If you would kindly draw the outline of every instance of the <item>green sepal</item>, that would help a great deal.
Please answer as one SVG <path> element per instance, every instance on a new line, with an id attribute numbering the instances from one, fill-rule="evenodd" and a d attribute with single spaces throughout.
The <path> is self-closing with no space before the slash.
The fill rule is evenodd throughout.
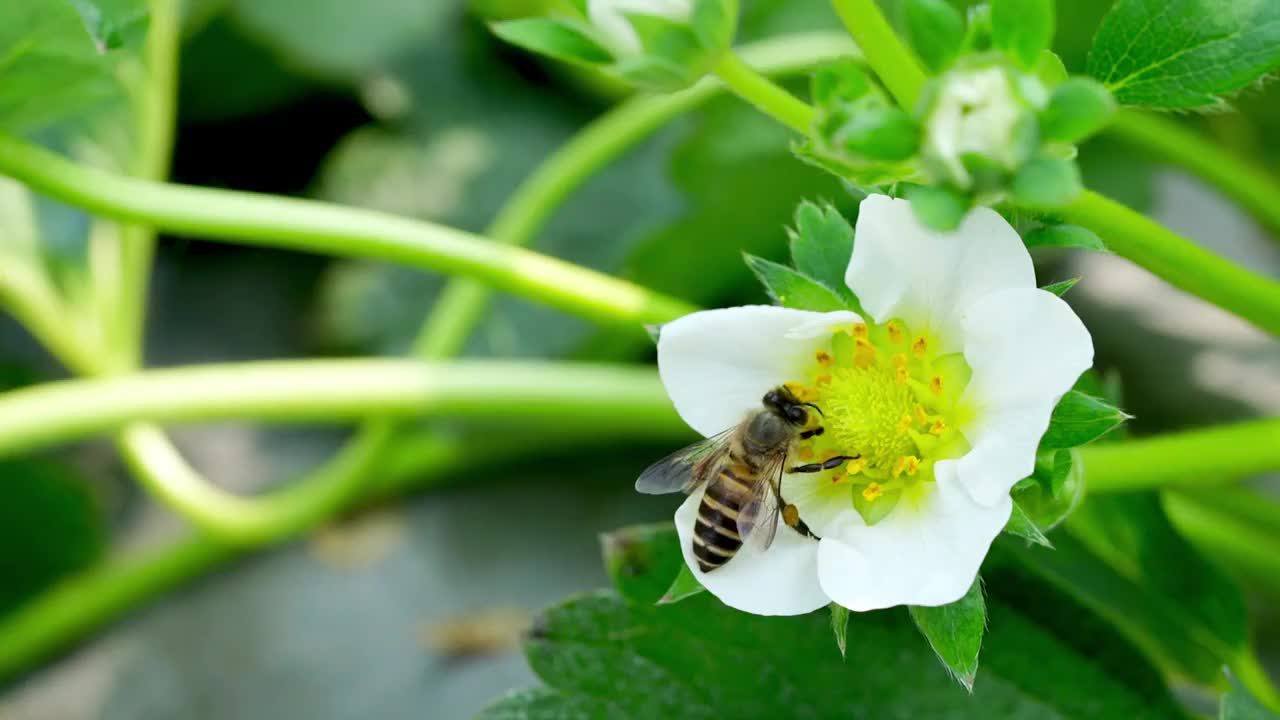
<path id="1" fill-rule="evenodd" d="M 918 185 L 909 185 L 905 191 L 905 197 L 910 203 L 915 216 L 927 227 L 936 231 L 951 231 L 957 227 L 970 208 L 972 199 L 966 195 L 942 187 Z"/>
<path id="2" fill-rule="evenodd" d="M 945 668 L 967 691 L 972 692 L 979 661 L 979 656 L 986 625 L 986 608 L 980 576 L 961 599 L 951 604 L 935 607 L 910 606 L 909 610 L 912 618 Z"/>
<path id="3" fill-rule="evenodd" d="M 878 106 L 852 110 L 849 119 L 838 128 L 833 139 L 846 153 L 875 161 L 893 163 L 905 161 L 916 154 L 920 145 L 920 129 L 910 115 L 897 108 L 885 103 Z"/>
<path id="4" fill-rule="evenodd" d="M 837 177 L 855 190 L 863 188 L 878 188 L 913 179 L 918 179 L 918 174 L 911 163 L 886 164 L 854 159 L 831 151 L 810 140 L 792 143 L 791 150 L 796 158 L 807 164 L 820 169 Z"/>
<path id="5" fill-rule="evenodd" d="M 1100 82 L 1084 77 L 1071 77 L 1053 89 L 1048 103 L 1039 116 L 1040 132 L 1044 140 L 1051 142 L 1078 143 L 1102 129 L 1107 123 L 1116 110 L 1116 103 L 1110 92 Z"/>
<path id="6" fill-rule="evenodd" d="M 729 48 L 733 41 L 736 27 L 738 7 L 737 0 L 694 0 L 691 21 L 693 32 L 703 49 L 717 54 Z"/>
<path id="7" fill-rule="evenodd" d="M 837 104 L 853 102 L 874 91 L 876 86 L 858 62 L 850 58 L 842 58 L 820 67 L 813 75 L 810 83 L 811 95 L 814 104 L 820 108 L 829 108 Z"/>
<path id="8" fill-rule="evenodd" d="M 936 74 L 946 69 L 958 55 L 965 41 L 966 29 L 964 20 L 958 10 L 946 0 L 907 0 L 903 9 L 906 33 L 910 44 L 929 70 Z"/>
<path id="9" fill-rule="evenodd" d="M 850 614 L 848 609 L 832 601 L 829 606 L 831 621 L 831 625 L 834 637 L 842 658 L 846 657 L 847 651 L 847 632 Z"/>
<path id="10" fill-rule="evenodd" d="M 591 66 L 609 62 L 612 58 L 611 54 L 591 37 L 577 21 L 540 17 L 530 17 L 491 24 L 491 28 L 494 34 L 505 41 L 529 51 L 563 61 Z"/>
<path id="11" fill-rule="evenodd" d="M 1040 289 L 1050 292 L 1061 298 L 1078 283 L 1081 278 L 1076 277 L 1042 286 Z"/>
<path id="12" fill-rule="evenodd" d="M 1083 497 L 1085 488 L 1082 468 L 1076 456 L 1076 452 L 1071 450 L 1059 450 L 1038 453 L 1034 474 L 1015 485 L 1012 495 L 1014 502 L 1025 514 L 1028 520 L 1043 533 L 1049 533 L 1077 508 Z"/>
<path id="13" fill-rule="evenodd" d="M 700 581 L 696 578 L 687 564 L 682 564 L 676 576 L 669 587 L 657 602 L 657 604 L 663 605 L 676 603 L 705 591 L 705 587 L 701 585 Z"/>
<path id="14" fill-rule="evenodd" d="M 1066 393 L 1054 408 L 1048 428 L 1040 442 L 1040 450 L 1050 450 L 1072 448 L 1092 442 L 1120 426 L 1131 417 L 1106 400 L 1080 391 L 1073 390 Z"/>
<path id="15" fill-rule="evenodd" d="M 1223 695 L 1220 702 L 1219 720 L 1280 720 L 1280 714 L 1271 711 L 1243 686 L 1235 676 L 1230 676 L 1231 689 Z"/>
<path id="16" fill-rule="evenodd" d="M 1060 57 L 1051 50 L 1045 50 L 1040 55 L 1035 65 L 1031 70 L 1032 74 L 1038 79 L 1045 88 L 1051 89 L 1066 81 L 1069 77 L 1069 73 Z"/>
<path id="17" fill-rule="evenodd" d="M 844 280 L 854 247 L 854 230 L 838 209 L 829 204 L 818 205 L 804 200 L 797 208 L 795 215 L 795 227 L 788 231 L 791 260 L 796 270 L 817 281 L 837 294 L 849 307 L 861 311 L 860 302 Z"/>
<path id="18" fill-rule="evenodd" d="M 861 516 L 867 526 L 873 526 L 885 518 L 896 506 L 901 499 L 903 492 L 901 487 L 885 488 L 881 495 L 874 500 L 867 500 L 863 494 L 866 485 L 852 486 L 852 499 L 854 508 Z"/>
<path id="19" fill-rule="evenodd" d="M 1049 548 L 1054 547 L 1045 534 L 1018 502 L 1014 502 L 1010 517 L 1002 532 L 1011 535 L 1022 538 L 1030 544 L 1034 544 Z"/>
<path id="20" fill-rule="evenodd" d="M 1050 47 L 1054 32 L 1055 13 L 1052 0 L 991 0 L 991 22 L 992 44 L 996 49 L 1002 50 L 1026 69 L 1033 68 L 1042 53 Z"/>
<path id="21" fill-rule="evenodd" d="M 771 298 L 783 307 L 822 312 L 828 312 L 848 309 L 844 301 L 831 290 L 816 280 L 791 268 L 744 252 L 744 261 L 760 281 Z"/>
<path id="22" fill-rule="evenodd" d="M 688 73 L 684 68 L 677 64 L 661 58 L 650 56 L 634 56 L 620 60 L 612 66 L 613 72 L 627 82 L 639 88 L 662 92 L 674 91 L 685 87 L 689 81 Z"/>
<path id="23" fill-rule="evenodd" d="M 1100 252 L 1108 252 L 1108 248 L 1099 236 L 1091 230 L 1080 226 L 1065 224 L 1041 225 L 1023 236 L 1024 243 L 1028 248 L 1047 247 L 1076 248 Z"/>
<path id="24" fill-rule="evenodd" d="M 1020 205 L 1035 208 L 1053 208 L 1065 206 L 1077 197 L 1083 192 L 1083 185 L 1079 170 L 1074 161 L 1045 154 L 1041 154 L 1023 165 L 1015 174 L 1010 185 L 1012 199 Z"/>

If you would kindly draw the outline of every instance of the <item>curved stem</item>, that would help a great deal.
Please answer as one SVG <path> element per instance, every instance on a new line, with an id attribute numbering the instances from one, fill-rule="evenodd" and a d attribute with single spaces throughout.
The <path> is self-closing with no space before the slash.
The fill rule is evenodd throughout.
<path id="1" fill-rule="evenodd" d="M 1094 192 L 1087 191 L 1069 205 L 1055 212 L 1065 220 L 1086 227 L 1098 233 L 1115 253 L 1132 261 L 1179 288 L 1198 296 L 1243 318 L 1273 334 L 1280 334 L 1280 283 L 1250 271 L 1215 254 L 1137 212 Z"/>
<path id="2" fill-rule="evenodd" d="M 880 10 L 875 0 L 833 0 L 832 4 L 846 28 L 853 37 L 870 65 L 901 107 L 909 112 L 913 110 L 928 77 L 922 64 L 913 52 L 903 44 Z"/>
<path id="3" fill-rule="evenodd" d="M 1183 168 L 1207 181 L 1242 206 L 1273 233 L 1280 234 L 1280 179 L 1263 168 L 1222 148 L 1199 133 L 1173 119 L 1133 110 L 1124 110 L 1116 114 L 1106 132 L 1147 152 L 1158 159 Z"/>
<path id="4" fill-rule="evenodd" d="M 527 245 L 557 207 L 589 177 L 679 115 L 688 112 L 724 91 L 724 85 L 710 77 L 685 90 L 667 95 L 637 97 L 622 103 L 588 125 L 541 163 L 511 196 L 485 234 L 494 242 L 515 245 Z M 415 354 L 432 360 L 458 354 L 489 303 L 493 292 L 483 284 L 467 278 L 454 278 L 442 290 L 415 346 Z M 836 32 L 797 33 L 744 46 L 739 50 L 742 61 L 766 75 L 788 75 L 807 70 L 820 63 L 853 54 L 856 50 L 845 35 Z"/>
<path id="5" fill-rule="evenodd" d="M 250 417 L 281 421 L 327 421 L 381 414 L 388 418 L 436 415 L 465 415 L 502 418 L 503 422 L 537 418 L 540 426 L 566 431 L 599 432 L 603 427 L 616 436 L 684 438 L 688 430 L 674 413 L 660 382 L 648 368 L 530 362 L 480 362 L 427 364 L 414 360 L 356 360 L 260 362 L 166 369 L 93 380 L 69 380 L 20 389 L 0 396 L 0 455 L 21 453 L 124 426 L 122 445 L 132 466 L 145 465 L 142 480 L 159 499 L 204 529 L 235 543 L 256 544 L 275 540 L 330 514 L 345 499 L 348 483 L 384 449 L 391 423 L 377 423 L 312 479 L 265 497 L 243 498 L 221 491 L 190 469 L 160 429 L 140 421 L 179 423 Z"/>
<path id="6" fill-rule="evenodd" d="M 715 72 L 724 83 L 738 95 L 754 105 L 764 113 L 773 117 L 786 126 L 806 137 L 812 132 L 814 112 L 811 107 L 751 68 L 731 52 L 726 52 L 715 68 Z"/>
<path id="7" fill-rule="evenodd" d="M 498 288 L 595 320 L 636 326 L 669 320 L 692 311 L 691 306 L 619 279 L 534 252 L 490 243 L 481 237 L 452 228 L 376 212 L 314 201 L 245 192 L 192 187 L 135 179 L 76 165 L 64 158 L 10 136 L 0 135 L 0 171 L 60 200 L 117 220 L 148 224 L 170 232 L 255 245 L 387 261 L 428 270 L 454 272 L 481 279 Z"/>
<path id="8" fill-rule="evenodd" d="M 1197 486 L 1226 484 L 1280 468 L 1280 417 L 1165 434 L 1118 443 L 1091 445 L 1079 448 L 1088 492 L 1122 492 L 1173 486 Z"/>

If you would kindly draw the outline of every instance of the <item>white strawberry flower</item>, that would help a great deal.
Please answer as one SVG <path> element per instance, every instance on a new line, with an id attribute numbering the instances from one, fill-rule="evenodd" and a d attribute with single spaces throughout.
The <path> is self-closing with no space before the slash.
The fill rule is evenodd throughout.
<path id="1" fill-rule="evenodd" d="M 862 202 L 846 281 L 867 313 L 821 313 L 767 306 L 747 306 L 693 313 L 663 327 L 658 345 L 659 373 L 678 413 L 697 432 L 712 437 L 760 407 L 764 392 L 783 383 L 822 409 L 823 434 L 802 443 L 794 462 L 861 455 L 833 471 L 784 476 L 782 493 L 821 540 L 807 538 L 783 525 L 770 548 L 762 551 L 748 542 L 729 563 L 707 574 L 698 569 L 691 538 L 702 490 L 693 492 L 674 517 L 687 564 L 703 585 L 729 606 L 761 615 L 805 614 L 833 601 L 857 612 L 900 605 L 937 606 L 956 601 L 970 588 L 989 547 L 1011 516 L 1011 487 L 1033 471 L 1036 449 L 1056 403 L 1092 363 L 1093 347 L 1088 331 L 1064 300 L 1037 288 L 1031 258 L 1014 229 L 990 208 L 974 209 L 954 232 L 938 233 L 921 226 L 905 201 L 874 194 Z"/>
<path id="2" fill-rule="evenodd" d="M 628 15 L 652 16 L 680 22 L 687 22 L 692 16 L 692 0 L 587 0 L 587 14 L 590 21 L 603 35 L 611 50 L 619 57 L 641 54 L 643 47 Z"/>

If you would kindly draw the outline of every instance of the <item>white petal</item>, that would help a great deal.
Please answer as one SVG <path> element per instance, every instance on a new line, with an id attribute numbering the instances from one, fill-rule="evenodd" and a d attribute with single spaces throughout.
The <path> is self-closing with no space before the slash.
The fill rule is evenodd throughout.
<path id="1" fill-rule="evenodd" d="M 698 506 L 705 490 L 700 489 L 689 496 L 675 513 L 675 522 L 685 560 L 691 570 L 705 588 L 730 607 L 757 615 L 797 615 L 807 613 L 827 605 L 830 601 L 818 583 L 817 558 L 819 543 L 800 535 L 786 526 L 779 527 L 775 538 L 768 550 L 762 551 L 750 542 L 746 543 L 729 562 L 709 573 L 701 572 L 692 550 L 692 537 Z"/>
<path id="2" fill-rule="evenodd" d="M 940 233 L 929 230 L 916 219 L 907 201 L 873 194 L 862 201 L 856 227 L 854 250 L 845 280 L 877 323 L 896 317 L 907 321 L 912 332 L 928 331 L 935 335 L 942 353 L 958 351 L 961 346 L 960 314 L 970 303 L 1000 289 L 1035 287 L 1034 269 L 1028 253 L 1016 231 L 997 213 L 985 207 L 972 210 L 954 232 Z"/>
<path id="3" fill-rule="evenodd" d="M 661 327 L 658 345 L 658 363 L 660 376 L 676 410 L 686 423 L 705 436 L 712 436 L 740 422 L 748 411 L 760 408 L 764 393 L 784 382 L 803 379 L 802 372 L 814 362 L 813 353 L 830 335 L 828 328 L 858 322 L 858 315 L 848 312 L 819 313 L 768 306 L 748 306 L 696 312 Z"/>
<path id="4" fill-rule="evenodd" d="M 968 307 L 963 320 L 965 358 L 974 372 L 961 402 L 974 409 L 974 421 L 960 428 L 973 450 L 955 462 L 960 482 L 977 502 L 991 505 L 1007 495 L 1014 484 L 1032 473 L 1036 448 L 1048 424 L 1054 405 L 1092 363 L 1093 347 L 1090 334 L 1069 306 L 1060 298 L 1044 290 L 1005 290 L 988 296 Z"/>
<path id="5" fill-rule="evenodd" d="M 840 526 L 820 541 L 818 555 L 819 583 L 832 600 L 854 611 L 866 611 L 902 605 L 939 606 L 961 599 L 973 583 L 992 541 L 1003 530 L 1013 507 L 1009 497 L 992 507 L 978 505 L 959 487 L 953 473 L 942 471 L 940 463 L 935 485 L 914 508 L 906 497 L 884 520 L 868 528 L 856 512 L 848 512 Z"/>

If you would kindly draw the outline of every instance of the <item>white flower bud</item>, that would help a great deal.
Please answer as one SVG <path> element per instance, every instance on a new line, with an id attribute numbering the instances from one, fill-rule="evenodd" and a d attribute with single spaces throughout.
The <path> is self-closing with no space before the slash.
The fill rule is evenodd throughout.
<path id="1" fill-rule="evenodd" d="M 924 156 L 946 180 L 961 188 L 970 188 L 973 179 L 961 160 L 966 155 L 978 155 L 1007 170 L 1013 171 L 1025 160 L 1029 149 L 1024 131 L 1033 111 L 1035 98 L 1028 98 L 1024 88 L 1017 87 L 1008 70 L 1000 66 L 979 69 L 957 70 L 943 76 L 926 118 Z"/>

